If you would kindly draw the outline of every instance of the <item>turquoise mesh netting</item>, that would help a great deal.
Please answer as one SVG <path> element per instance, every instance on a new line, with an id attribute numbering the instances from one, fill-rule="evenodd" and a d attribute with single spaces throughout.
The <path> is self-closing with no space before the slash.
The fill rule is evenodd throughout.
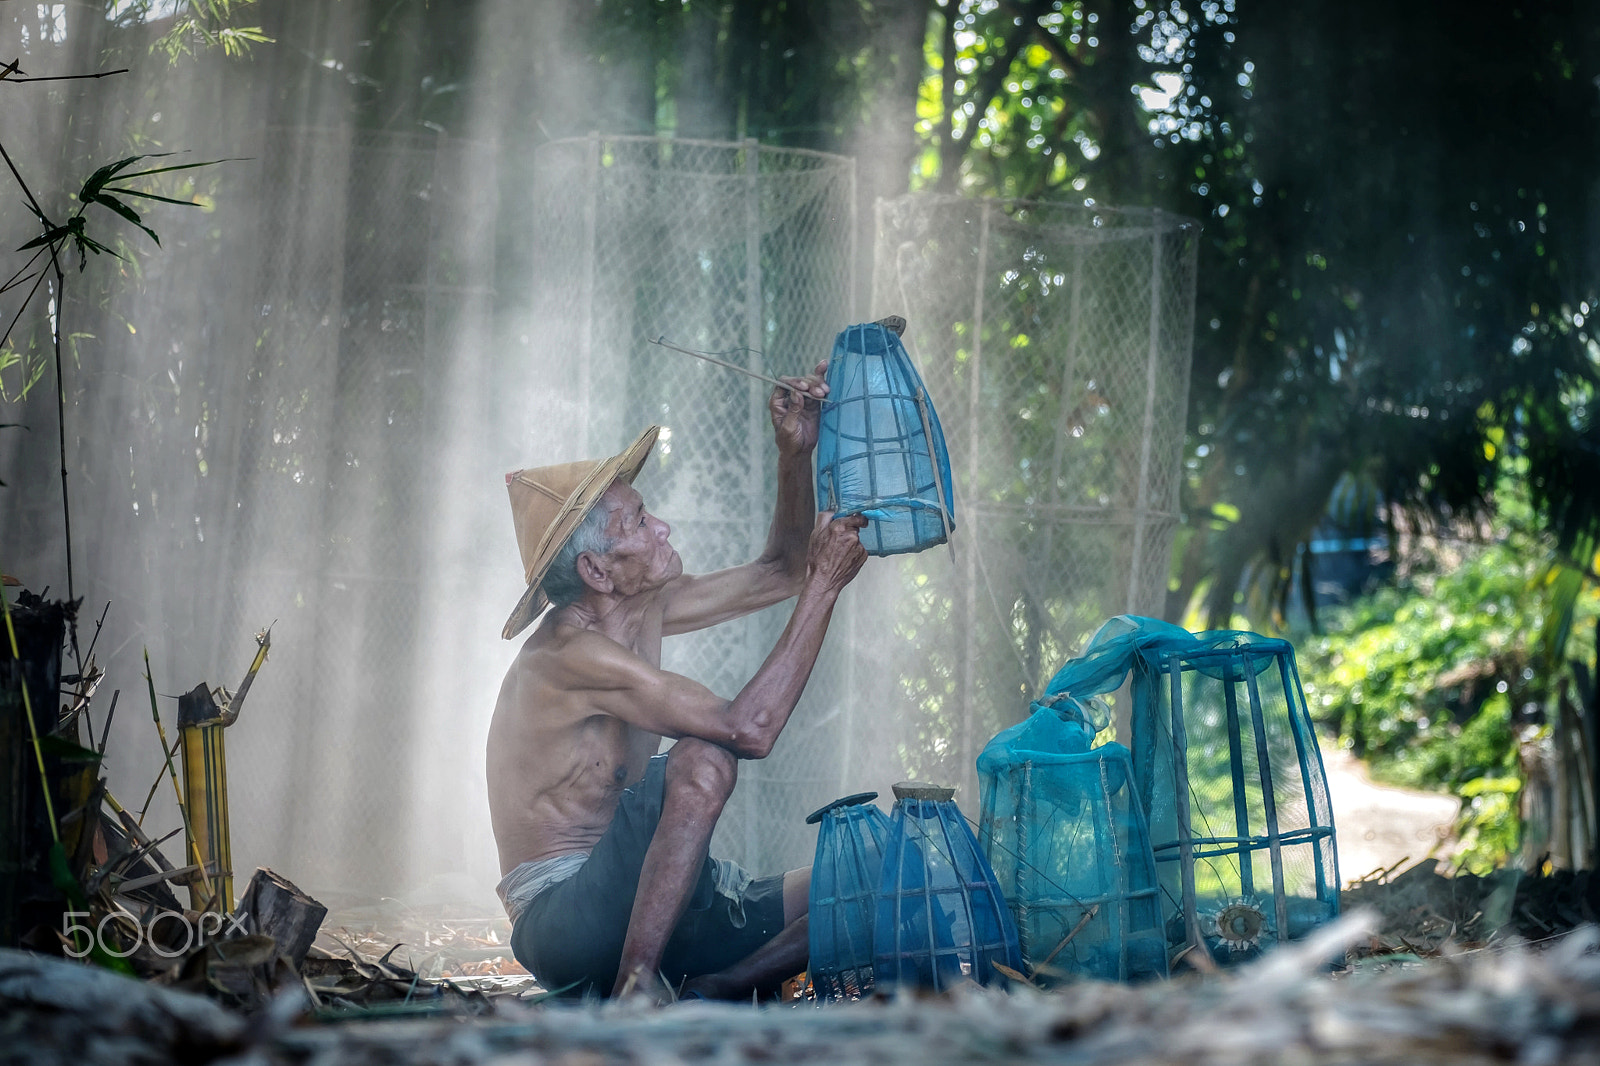
<path id="1" fill-rule="evenodd" d="M 979 836 L 1016 920 L 1023 957 L 1041 982 L 1063 977 L 1133 980 L 1167 975 L 1167 946 L 1161 920 L 1155 862 L 1143 814 L 1133 795 L 1129 750 L 1117 743 L 1089 749 L 1096 729 L 1084 719 L 1081 706 L 1069 697 L 1054 706 L 1035 701 L 1031 717 L 992 738 L 978 759 L 982 802 Z"/>
<path id="2" fill-rule="evenodd" d="M 883 854 L 890 831 L 890 820 L 872 801 L 877 793 L 862 793 L 838 800 L 808 817 L 807 822 L 820 825 L 808 895 L 809 973 L 817 1000 L 855 1000 L 872 991 L 874 977 L 873 933 Z"/>
<path id="3" fill-rule="evenodd" d="M 1089 701 L 1115 691 L 1131 677 L 1131 742 L 1134 790 L 1148 823 L 1161 889 L 1161 906 L 1168 944 L 1175 946 L 1202 940 L 1220 963 L 1250 958 L 1271 942 L 1301 937 L 1338 914 L 1340 885 L 1335 833 L 1324 768 L 1289 642 L 1243 631 L 1190 632 L 1158 620 L 1125 614 L 1103 624 L 1081 657 L 1068 662 L 1048 684 L 1045 701 Z"/>

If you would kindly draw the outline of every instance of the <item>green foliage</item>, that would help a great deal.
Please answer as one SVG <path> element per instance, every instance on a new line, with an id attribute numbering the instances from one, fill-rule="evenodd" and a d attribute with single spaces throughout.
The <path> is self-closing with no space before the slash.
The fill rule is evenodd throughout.
<path id="1" fill-rule="evenodd" d="M 159 245 L 159 236 L 125 200 L 134 197 L 183 206 L 201 206 L 195 202 L 135 189 L 119 183 L 139 178 L 211 166 L 224 160 L 179 164 L 129 172 L 127 168 L 142 160 L 166 156 L 174 153 L 153 153 L 130 156 L 100 167 L 84 182 L 76 196 L 79 206 L 64 222 L 53 221 L 23 185 L 41 231 L 37 236 L 18 247 L 18 253 L 34 249 L 36 253 L 15 273 L 0 292 L 14 288 L 31 278 L 34 282 L 0 339 L 0 398 L 23 399 L 43 373 L 45 363 L 31 359 L 13 344 L 11 333 L 47 275 L 43 268 L 32 270 L 47 251 L 60 281 L 60 255 L 69 246 L 77 251 L 79 272 L 86 268 L 89 254 L 108 254 L 117 259 L 126 259 L 120 252 L 89 235 L 86 210 L 96 203 L 135 225 Z M 3 381 L 4 371 L 14 366 L 21 366 L 22 384 L 8 392 Z"/>
<path id="2" fill-rule="evenodd" d="M 212 165 L 222 160 L 177 165 L 127 173 L 121 173 L 138 160 L 173 154 L 156 153 L 128 157 L 100 168 L 87 179 L 77 195 L 80 208 L 63 223 L 52 222 L 41 210 L 35 209 L 42 234 L 19 246 L 18 251 L 70 243 L 78 251 L 80 273 L 86 266 L 88 253 L 107 253 L 116 258 L 123 258 L 119 253 L 88 236 L 84 212 L 88 206 L 98 203 L 137 226 L 159 246 L 159 236 L 141 221 L 141 216 L 119 197 L 137 197 L 186 206 L 199 206 L 194 203 L 112 184 L 111 182 Z"/>
<path id="3" fill-rule="evenodd" d="M 926 49 L 928 71 L 919 100 L 919 181 L 977 193 L 1160 206 L 1204 219 L 1184 506 L 1188 523 L 1167 614 L 1178 618 L 1202 589 L 1210 626 L 1225 626 L 1242 603 L 1259 622 L 1281 624 L 1296 553 L 1337 493 L 1382 499 L 1422 514 L 1482 511 L 1508 458 L 1523 459 L 1541 522 L 1567 550 L 1600 533 L 1599 345 L 1586 322 L 1600 307 L 1587 238 L 1595 208 L 1581 160 L 1594 158 L 1600 119 L 1593 88 L 1600 21 L 1573 4 L 1515 5 L 1494 15 L 1451 16 L 1369 0 L 1237 6 L 1229 0 L 944 0 Z M 1219 504 L 1236 507 L 1238 519 L 1207 529 Z"/>
<path id="4" fill-rule="evenodd" d="M 1463 806 L 1456 830 L 1460 842 L 1455 862 L 1461 868 L 1480 877 L 1503 865 L 1506 858 L 1514 853 L 1519 844 L 1520 822 L 1517 801 L 1522 782 L 1514 776 L 1473 779 L 1460 789 Z"/>
<path id="5" fill-rule="evenodd" d="M 1563 596 L 1562 565 L 1551 552 L 1549 538 L 1530 531 L 1531 513 L 1520 494 L 1502 485 L 1503 511 L 1522 518 L 1500 541 L 1484 544 L 1430 546 L 1407 578 L 1330 614 L 1326 634 L 1302 639 L 1299 647 L 1307 700 L 1313 715 L 1339 735 L 1340 742 L 1368 760 L 1378 778 L 1413 787 L 1448 789 L 1463 799 L 1460 862 L 1477 873 L 1506 860 L 1517 844 L 1520 742 L 1536 737 L 1572 659 L 1593 662 L 1593 621 L 1600 616 L 1600 587 L 1582 583 L 1570 598 Z M 1568 618 L 1558 657 L 1548 658 L 1546 638 L 1553 615 Z"/>
<path id="6" fill-rule="evenodd" d="M 248 55 L 253 44 L 274 43 L 260 25 L 239 25 L 242 11 L 254 4 L 256 0 L 182 0 L 158 6 L 154 0 L 134 0 L 118 7 L 121 22 L 133 23 L 171 16 L 170 26 L 151 46 L 151 52 L 163 52 L 173 62 L 208 49 L 222 48 L 224 55 L 237 58 Z"/>
<path id="7" fill-rule="evenodd" d="M 35 354 L 36 346 L 17 348 L 9 338 L 0 347 L 0 400 L 8 402 L 21 402 L 42 378 L 48 366 L 48 360 Z M 16 368 L 16 382 L 8 386 L 6 373 Z"/>

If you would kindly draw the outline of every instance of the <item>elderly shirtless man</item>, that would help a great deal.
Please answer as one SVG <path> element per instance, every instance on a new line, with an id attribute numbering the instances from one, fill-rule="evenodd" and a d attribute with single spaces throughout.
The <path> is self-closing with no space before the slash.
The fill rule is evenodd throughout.
<path id="1" fill-rule="evenodd" d="M 806 967 L 808 869 L 755 880 L 734 864 L 707 857 L 712 831 L 734 786 L 738 759 L 762 759 L 772 750 L 814 667 L 837 597 L 867 558 L 858 534 L 866 519 L 816 514 L 810 462 L 816 439 L 825 363 L 810 377 L 786 378 L 769 402 L 779 454 L 777 504 L 765 549 L 755 562 L 705 575 L 685 575 L 667 524 L 651 513 L 632 484 L 655 442 L 655 426 L 614 458 L 520 471 L 507 477 L 529 589 L 505 628 L 508 640 L 550 605 L 504 679 L 489 735 L 487 769 L 491 812 L 503 877 L 498 890 L 512 918 L 515 956 L 547 987 L 611 996 L 637 992 L 667 999 L 669 985 L 712 998 L 735 998 L 774 988 Z M 661 638 L 733 619 L 797 596 L 788 625 L 759 670 L 731 701 L 660 666 Z M 663 736 L 677 741 L 665 755 L 657 755 Z"/>

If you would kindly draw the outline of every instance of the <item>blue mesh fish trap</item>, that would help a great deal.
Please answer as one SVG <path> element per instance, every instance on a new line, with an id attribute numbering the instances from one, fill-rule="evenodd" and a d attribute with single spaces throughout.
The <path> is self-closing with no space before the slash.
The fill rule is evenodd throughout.
<path id="1" fill-rule="evenodd" d="M 1095 730 L 1069 697 L 1054 706 L 1034 702 L 1031 717 L 993 737 L 977 760 L 982 798 L 980 841 L 1016 920 L 1022 956 L 1038 980 L 1049 983 L 1062 976 L 1129 981 L 1168 975 L 1168 950 L 1162 921 L 1155 859 L 1143 812 L 1134 795 L 1132 764 L 1128 749 L 1114 742 L 1090 749 Z"/>
<path id="2" fill-rule="evenodd" d="M 890 821 L 872 801 L 878 794 L 870 791 L 840 799 L 806 818 L 809 824 L 820 824 L 809 889 L 809 977 L 818 1000 L 852 1000 L 870 992 L 874 982 L 873 931 L 877 893 L 882 871 L 883 852 L 890 832 Z"/>
<path id="3" fill-rule="evenodd" d="M 873 945 L 875 982 L 879 986 L 915 985 L 942 991 L 969 979 L 986 985 L 1002 975 L 996 964 L 1020 971 L 1021 962 L 1015 925 L 995 877 L 962 813 L 953 801 L 953 789 L 905 781 L 895 786 L 896 801 L 884 855 L 876 906 Z"/>
<path id="4" fill-rule="evenodd" d="M 870 520 L 859 536 L 871 555 L 916 552 L 946 541 L 955 524 L 949 455 L 937 415 L 920 377 L 898 335 L 880 323 L 849 326 L 836 337 L 826 377 L 831 392 L 821 414 L 816 458 L 818 507 L 841 514 L 864 514 Z"/>
<path id="5" fill-rule="evenodd" d="M 1190 632 L 1154 619 L 1120 615 L 1103 625 L 1082 656 L 1067 663 L 1048 685 L 1045 700 L 1085 700 L 1114 691 L 1130 678 L 1133 787 L 1148 824 L 1159 877 L 1164 928 L 1169 946 L 1204 943 L 1219 963 L 1250 959 L 1272 943 L 1302 937 L 1338 914 L 1340 885 L 1334 825 L 1324 767 L 1301 687 L 1291 643 L 1243 631 Z"/>

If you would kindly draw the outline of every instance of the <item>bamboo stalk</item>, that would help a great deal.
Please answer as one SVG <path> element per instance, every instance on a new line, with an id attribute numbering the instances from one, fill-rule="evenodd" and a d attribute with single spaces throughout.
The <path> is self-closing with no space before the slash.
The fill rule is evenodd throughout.
<path id="1" fill-rule="evenodd" d="M 208 902 L 217 900 L 210 875 L 200 854 L 198 846 L 189 818 L 164 728 L 159 715 L 147 647 L 144 652 L 148 690 L 153 719 L 157 727 L 159 740 L 165 757 L 165 766 L 173 786 L 187 845 L 187 851 L 193 863 L 199 866 Z"/>

